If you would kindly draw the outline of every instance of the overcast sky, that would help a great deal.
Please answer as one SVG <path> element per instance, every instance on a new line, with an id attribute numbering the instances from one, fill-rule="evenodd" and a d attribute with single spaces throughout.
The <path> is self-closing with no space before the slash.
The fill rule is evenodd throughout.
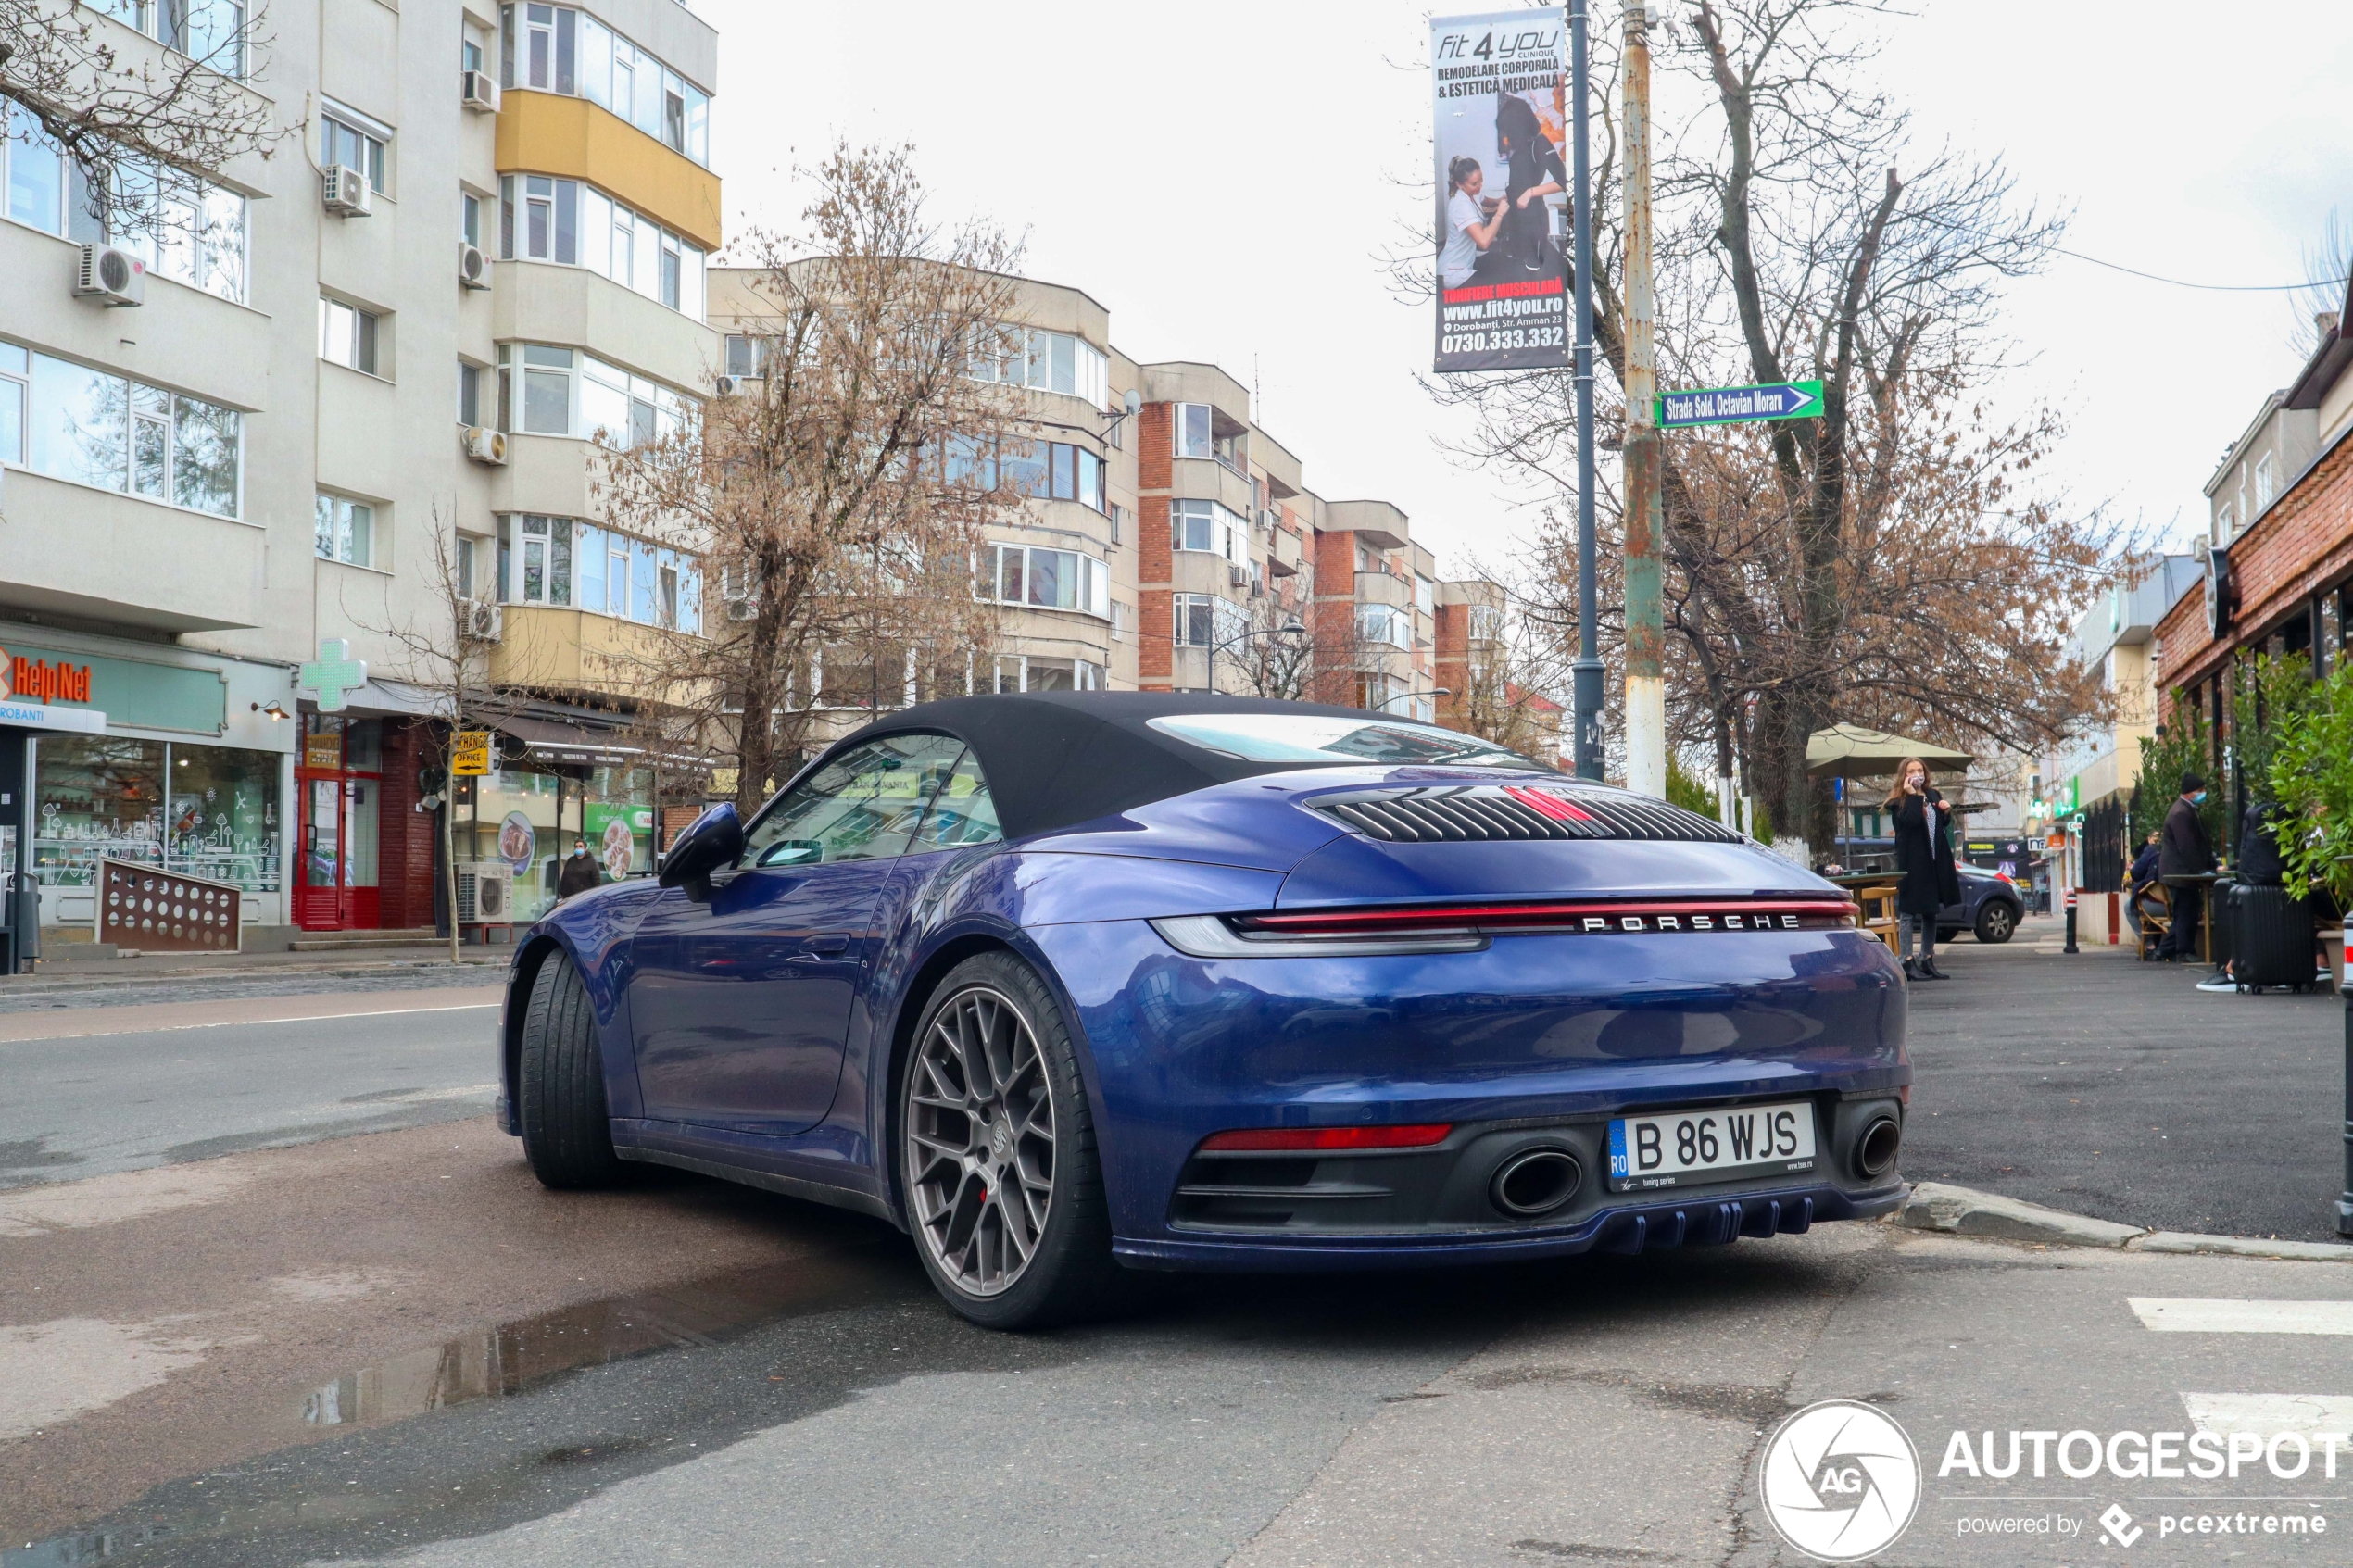
<path id="1" fill-rule="evenodd" d="M 1085 289 L 1110 309 L 1114 345 L 1136 359 L 1211 359 L 1259 392 L 1259 420 L 1302 460 L 1309 483 L 1327 498 L 1382 496 L 1403 507 L 1445 564 L 1505 558 L 1530 520 L 1491 479 L 1458 468 L 1436 445 L 1445 427 L 1415 380 L 1431 348 L 1427 312 L 1392 298 L 1376 257 L 1428 209 L 1427 7 L 1386 0 L 1201 0 L 1182 7 L 1057 0 L 904 0 L 878 6 L 779 5 L 773 0 L 692 0 L 722 34 L 713 144 L 732 232 L 797 211 L 791 168 L 819 157 L 834 138 L 911 143 L 944 215 L 983 211 L 1027 238 L 1028 275 Z M 2353 220 L 2353 42 L 2342 0 L 2289 0 L 2261 7 L 2006 0 L 1927 0 L 1886 24 L 1883 84 L 1915 110 L 1920 140 L 2007 157 L 2025 194 L 2073 212 L 2067 248 L 2171 278 L 2238 285 L 2296 282 L 2334 206 Z M 2073 423 L 2056 477 L 2080 503 L 2103 499 L 2160 529 L 2204 527 L 2203 481 L 2266 394 L 2294 378 L 2293 312 L 2284 295 L 2170 288 L 2064 257 L 2013 289 L 2011 328 L 2030 359 L 1998 392 L 2006 405 L 2049 397 Z M 1617 27 L 1615 0 L 1594 0 L 1597 25 Z"/>

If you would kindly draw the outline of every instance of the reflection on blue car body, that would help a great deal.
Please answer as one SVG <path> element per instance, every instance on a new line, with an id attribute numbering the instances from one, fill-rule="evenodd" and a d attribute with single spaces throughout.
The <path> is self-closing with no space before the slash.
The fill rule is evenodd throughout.
<path id="1" fill-rule="evenodd" d="M 1189 695 L 1066 693 L 956 700 L 907 709 L 838 742 L 749 822 L 716 807 L 677 839 L 656 884 L 619 884 L 562 905 L 519 945 L 504 1018 L 504 1115 L 543 1181 L 563 1187 L 610 1183 L 633 1160 L 673 1164 L 874 1213 L 909 1231 L 942 1295 L 975 1322 L 1019 1327 L 1087 1313 L 1138 1269 L 1290 1270 L 1404 1266 L 1727 1242 L 1892 1209 L 1908 1078 L 1901 973 L 1839 890 L 1692 812 L 1563 776 L 1466 735 L 1359 710 Z"/>

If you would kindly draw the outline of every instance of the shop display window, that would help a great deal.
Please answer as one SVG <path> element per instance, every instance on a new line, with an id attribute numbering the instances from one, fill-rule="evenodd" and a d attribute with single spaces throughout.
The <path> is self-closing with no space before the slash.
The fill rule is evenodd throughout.
<path id="1" fill-rule="evenodd" d="M 279 786 L 281 757 L 274 753 L 176 743 L 170 746 L 164 825 L 164 861 L 169 871 L 234 884 L 249 892 L 277 891 L 281 887 Z"/>
<path id="2" fill-rule="evenodd" d="M 162 743 L 103 736 L 43 735 L 38 740 L 32 858 L 36 876 L 44 886 L 85 887 L 93 885 L 99 858 L 160 864 L 164 842 L 166 748 Z"/>

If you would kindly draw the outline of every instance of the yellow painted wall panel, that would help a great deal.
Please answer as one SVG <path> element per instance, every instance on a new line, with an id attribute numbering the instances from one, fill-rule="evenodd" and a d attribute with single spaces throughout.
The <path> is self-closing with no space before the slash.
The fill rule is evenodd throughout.
<path id="1" fill-rule="evenodd" d="M 721 182 L 717 176 L 589 100 L 528 90 L 507 91 L 497 119 L 496 157 L 499 172 L 532 172 L 582 180 L 594 184 L 637 211 L 658 220 L 708 250 L 717 250 L 722 239 Z"/>

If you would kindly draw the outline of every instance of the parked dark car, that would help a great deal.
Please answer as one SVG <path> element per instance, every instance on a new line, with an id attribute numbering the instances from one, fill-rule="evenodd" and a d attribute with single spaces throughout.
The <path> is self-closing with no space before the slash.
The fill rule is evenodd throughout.
<path id="1" fill-rule="evenodd" d="M 865 1211 L 912 1233 L 933 1283 L 965 1317 L 1011 1328 L 1079 1316 L 1130 1270 L 1338 1270 L 1473 1263 L 1756 1239 L 1890 1211 L 1906 1191 L 1895 1164 L 1910 1081 L 1903 976 L 1841 891 L 1699 814 L 1561 774 L 1469 736 L 1368 711 L 1191 694 L 1071 692 L 951 699 L 892 714 L 837 742 L 748 822 L 713 806 L 671 847 L 657 881 L 613 884 L 568 900 L 524 934 L 511 970 L 502 1035 L 503 1123 L 551 1188 L 610 1184 L 627 1160 L 664 1163 Z"/>
<path id="2" fill-rule="evenodd" d="M 1995 944 L 2006 943 L 2016 931 L 2023 910 L 2023 897 L 2018 885 L 2006 875 L 1962 863 L 1957 869 L 1962 897 L 1958 903 L 1945 906 L 1940 913 L 1939 941 L 1949 941 L 1964 930 L 1972 932 L 1980 943 Z"/>

